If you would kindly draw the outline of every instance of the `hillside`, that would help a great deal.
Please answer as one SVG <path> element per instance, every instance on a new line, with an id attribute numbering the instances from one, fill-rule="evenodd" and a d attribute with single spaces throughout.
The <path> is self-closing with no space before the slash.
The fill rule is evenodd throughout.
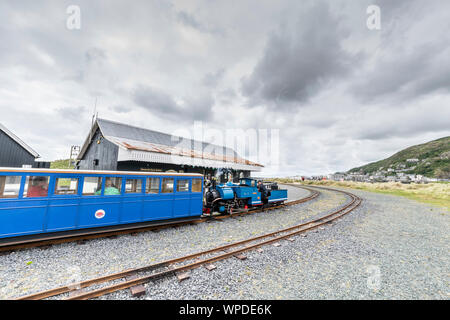
<path id="1" fill-rule="evenodd" d="M 445 137 L 422 144 L 413 146 L 400 151 L 388 158 L 349 170 L 348 173 L 354 173 L 359 172 L 363 174 L 372 174 L 379 173 L 383 174 L 394 175 L 399 172 L 403 172 L 406 174 L 417 174 L 437 178 L 442 178 L 446 179 L 450 178 L 450 137 Z"/>
<path id="2" fill-rule="evenodd" d="M 70 167 L 69 162 L 70 164 L 70 159 L 65 159 L 61 160 L 56 160 L 52 162 L 50 168 L 55 169 L 67 169 L 72 168 L 74 167 Z"/>

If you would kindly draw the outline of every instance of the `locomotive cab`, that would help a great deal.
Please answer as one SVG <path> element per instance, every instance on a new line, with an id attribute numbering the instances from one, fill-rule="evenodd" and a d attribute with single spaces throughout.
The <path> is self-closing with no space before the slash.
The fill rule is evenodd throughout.
<path id="1" fill-rule="evenodd" d="M 255 179 L 247 178 L 241 178 L 239 182 L 241 187 L 242 186 L 255 187 L 257 186 L 257 184 Z"/>

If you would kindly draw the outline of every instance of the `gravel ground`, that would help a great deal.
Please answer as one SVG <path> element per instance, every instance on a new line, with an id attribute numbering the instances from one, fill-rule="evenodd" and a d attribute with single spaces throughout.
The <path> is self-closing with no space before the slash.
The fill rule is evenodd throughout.
<path id="1" fill-rule="evenodd" d="M 181 282 L 173 277 L 146 284 L 147 294 L 139 299 L 449 299 L 449 220 L 448 211 L 402 198 L 353 190 L 365 199 L 361 207 L 321 230 L 308 232 L 306 237 L 296 236 L 294 242 L 282 241 L 280 247 L 265 246 L 263 253 L 249 252 L 244 262 L 234 258 L 214 263 L 218 268 L 212 271 L 201 268 L 190 271 L 191 278 Z M 310 202 L 283 209 L 236 218 L 152 232 L 141 233 L 136 236 L 125 235 L 112 239 L 100 239 L 89 241 L 84 245 L 68 244 L 57 245 L 45 250 L 37 249 L 22 250 L 0 257 L 0 298 L 6 299 L 105 274 L 141 266 L 277 230 L 327 213 L 348 200 L 346 196 L 333 192 L 323 191 L 321 196 Z M 132 299 L 127 289 L 101 298 L 103 299 Z"/>
<path id="2" fill-rule="evenodd" d="M 304 198 L 310 195 L 310 192 L 307 190 L 299 188 L 289 186 L 285 185 L 285 186 L 280 185 L 279 187 L 282 188 L 287 188 L 288 190 L 288 201 L 296 200 L 299 199 Z"/>

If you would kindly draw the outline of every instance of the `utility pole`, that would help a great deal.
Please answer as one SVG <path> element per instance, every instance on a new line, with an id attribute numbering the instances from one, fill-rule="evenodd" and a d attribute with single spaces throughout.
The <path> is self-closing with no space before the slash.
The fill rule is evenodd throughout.
<path id="1" fill-rule="evenodd" d="M 81 148 L 80 146 L 72 146 L 71 149 L 70 153 L 69 168 L 75 168 L 76 162 L 76 160 L 80 152 Z"/>
<path id="2" fill-rule="evenodd" d="M 92 140 L 92 136 L 93 134 L 92 130 L 94 126 L 95 121 L 98 116 L 98 112 L 96 112 L 97 102 L 97 98 L 96 96 L 95 101 L 94 110 L 91 121 L 91 125 L 89 137 L 89 144 Z"/>

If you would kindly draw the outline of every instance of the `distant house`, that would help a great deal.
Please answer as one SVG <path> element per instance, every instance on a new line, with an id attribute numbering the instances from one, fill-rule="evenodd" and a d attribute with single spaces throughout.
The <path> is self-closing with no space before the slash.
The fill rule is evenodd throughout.
<path id="1" fill-rule="evenodd" d="M 35 167 L 36 165 L 35 159 L 40 158 L 39 154 L 4 126 L 0 122 L 0 167 Z"/>
<path id="2" fill-rule="evenodd" d="M 412 159 L 407 159 L 406 162 L 411 163 L 415 163 L 419 162 L 419 159 L 415 158 L 410 158 Z"/>
<path id="3" fill-rule="evenodd" d="M 350 178 L 351 181 L 355 181 L 362 182 L 368 179 L 368 176 L 366 175 L 357 174 L 355 175 L 351 175 Z"/>
<path id="4" fill-rule="evenodd" d="M 343 173 L 333 173 L 335 174 L 331 174 L 328 176 L 329 180 L 339 181 L 343 181 L 345 177 L 345 174 Z"/>

